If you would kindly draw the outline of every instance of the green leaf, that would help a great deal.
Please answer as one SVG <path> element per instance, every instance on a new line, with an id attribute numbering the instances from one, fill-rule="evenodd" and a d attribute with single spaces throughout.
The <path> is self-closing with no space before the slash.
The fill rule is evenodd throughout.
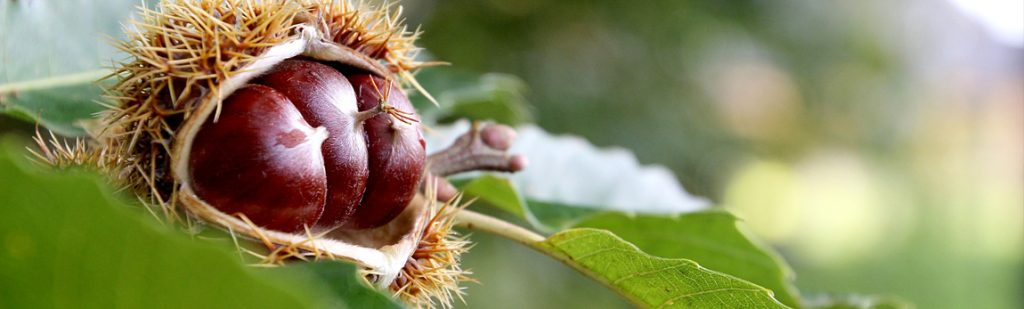
<path id="1" fill-rule="evenodd" d="M 513 184 L 506 179 L 490 175 L 485 175 L 460 185 L 465 195 L 475 197 L 487 204 L 520 217 L 542 231 L 552 231 L 572 227 L 585 227 L 603 229 L 614 233 L 652 255 L 668 258 L 683 258 L 700 262 L 706 267 L 744 279 L 774 291 L 778 300 L 792 307 L 799 307 L 798 293 L 791 283 L 794 276 L 791 269 L 780 256 L 769 247 L 756 243 L 740 229 L 738 220 L 732 215 L 723 211 L 707 211 L 674 215 L 639 214 L 629 215 L 619 212 L 602 211 L 591 208 L 522 200 Z"/>
<path id="2" fill-rule="evenodd" d="M 343 301 L 349 308 L 388 308 L 399 309 L 404 307 L 392 298 L 367 285 L 364 280 L 360 279 L 355 265 L 347 263 L 330 261 L 295 263 L 279 269 L 288 272 L 303 271 L 315 281 L 322 283 L 325 288 Z"/>
<path id="3" fill-rule="evenodd" d="M 458 181 L 454 182 L 464 194 L 470 197 L 478 198 L 497 208 L 522 218 L 532 218 L 532 215 L 526 207 L 523 200 L 514 186 L 507 178 L 492 176 L 494 175 L 483 175 L 469 181 Z"/>
<path id="4" fill-rule="evenodd" d="M 62 135 L 80 136 L 86 132 L 77 124 L 103 108 L 96 103 L 101 100 L 101 90 L 94 82 L 110 72 L 107 68 L 119 57 L 109 38 L 121 38 L 121 26 L 134 11 L 135 7 L 148 1 L 128 0 L 98 1 L 58 1 L 48 0 L 26 1 L 0 0 L 0 113 L 7 113 L 23 119 L 28 118 Z"/>
<path id="5" fill-rule="evenodd" d="M 538 201 L 528 201 L 523 199 L 515 185 L 508 178 L 485 174 L 467 181 L 456 181 L 455 183 L 467 197 L 476 198 L 483 203 L 512 214 L 527 221 L 535 228 L 544 232 L 551 233 L 570 227 L 588 216 L 603 211 L 594 207 L 576 207 L 562 204 Z"/>
<path id="6" fill-rule="evenodd" d="M 26 165 L 22 151 L 7 144 L 0 148 L 0 277 L 0 308 L 68 307 L 82 308 L 143 307 L 147 308 L 218 307 L 279 308 L 342 306 L 377 302 L 383 296 L 365 292 L 342 294 L 329 289 L 339 287 L 354 287 L 361 283 L 346 270 L 339 270 L 327 284 L 311 272 L 289 267 L 270 270 L 244 266 L 234 248 L 188 237 L 179 231 L 162 226 L 138 208 L 111 197 L 112 191 L 95 175 L 80 171 L 56 172 Z"/>
<path id="7" fill-rule="evenodd" d="M 542 247 L 569 265 L 605 284 L 639 306 L 656 308 L 787 308 L 772 297 L 771 291 L 740 279 L 700 267 L 697 263 L 684 259 L 666 259 L 648 255 L 610 232 L 596 229 L 582 228 L 559 232 L 541 243 Z"/>
<path id="8" fill-rule="evenodd" d="M 553 231 L 571 227 L 587 227 L 609 230 L 654 256 L 669 258 L 683 258 L 700 262 L 706 267 L 744 279 L 774 291 L 778 300 L 792 307 L 800 307 L 798 293 L 791 283 L 794 276 L 791 269 L 780 256 L 769 247 L 757 243 L 740 229 L 738 220 L 732 215 L 723 211 L 708 211 L 674 215 L 641 214 L 629 215 L 619 212 L 600 211 L 594 208 L 522 200 L 513 183 L 506 179 L 491 175 L 485 175 L 461 184 L 461 188 L 466 195 L 524 219 L 540 230 Z"/>
<path id="9" fill-rule="evenodd" d="M 489 175 L 485 175 L 463 184 L 461 188 L 465 194 L 502 210 L 516 215 L 542 230 L 548 231 L 573 227 L 584 227 L 608 230 L 650 254 L 666 258 L 683 258 L 696 261 L 708 268 L 744 279 L 774 291 L 777 299 L 791 307 L 800 307 L 798 293 L 791 283 L 794 276 L 791 269 L 780 256 L 769 247 L 756 243 L 740 229 L 738 220 L 732 215 L 723 211 L 707 211 L 675 215 L 657 215 L 649 214 L 629 215 L 619 212 L 601 211 L 586 207 L 577 207 L 532 201 L 524 202 L 507 179 Z"/>
<path id="10" fill-rule="evenodd" d="M 648 253 L 657 256 L 669 258 L 683 258 L 696 261 L 708 268 L 744 279 L 773 291 L 778 300 L 792 307 L 799 307 L 799 295 L 791 283 L 794 276 L 792 270 L 779 255 L 766 246 L 756 243 L 741 230 L 736 217 L 724 211 L 705 211 L 674 216 L 642 215 L 631 216 L 620 213 L 604 213 L 592 216 L 575 226 L 609 230 Z"/>
<path id="11" fill-rule="evenodd" d="M 58 134 L 66 136 L 83 136 L 87 133 L 82 126 L 82 122 L 94 119 L 95 114 L 107 109 L 98 102 L 102 94 L 102 90 L 99 85 L 90 80 L 51 88 L 31 89 L 8 94 L 7 98 L 0 98 L 0 112 L 5 113 L 29 121 L 33 121 Z M 0 90 L 1 96 L 4 90 Z"/>

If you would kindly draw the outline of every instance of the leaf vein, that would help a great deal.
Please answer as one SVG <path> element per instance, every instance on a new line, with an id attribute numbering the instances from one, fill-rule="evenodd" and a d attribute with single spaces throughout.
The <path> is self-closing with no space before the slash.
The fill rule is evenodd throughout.
<path id="1" fill-rule="evenodd" d="M 614 284 L 618 284 L 626 280 L 636 277 L 649 276 L 647 275 L 658 274 L 664 271 L 673 270 L 682 267 L 690 266 L 689 264 L 682 263 L 671 266 L 644 272 L 633 273 L 618 279 L 613 282 Z"/>
<path id="2" fill-rule="evenodd" d="M 730 288 L 724 288 L 708 290 L 698 291 L 677 296 L 669 299 L 662 303 L 658 308 L 663 308 L 670 305 L 674 304 L 674 302 L 681 299 L 690 298 L 706 294 L 732 291 L 747 292 L 760 292 L 763 290 L 755 289 L 749 289 L 729 287 Z"/>

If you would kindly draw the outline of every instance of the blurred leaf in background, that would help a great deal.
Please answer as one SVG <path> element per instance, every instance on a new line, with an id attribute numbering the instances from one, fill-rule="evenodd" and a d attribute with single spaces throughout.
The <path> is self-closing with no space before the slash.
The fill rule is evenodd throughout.
<path id="1" fill-rule="evenodd" d="M 72 0 L 68 1 L 26 1 L 0 0 L 0 113 L 7 113 L 23 119 L 38 119 L 41 124 L 61 135 L 78 136 L 86 134 L 80 123 L 91 115 L 104 109 L 100 102 L 101 88 L 97 81 L 109 74 L 111 66 L 120 59 L 111 39 L 122 37 L 121 25 L 126 21 L 136 6 L 155 3 L 156 1 L 121 0 L 105 1 Z"/>
<path id="2" fill-rule="evenodd" d="M 417 79 L 422 80 L 425 87 L 439 92 L 437 98 L 439 105 L 435 106 L 422 96 L 413 96 L 412 99 L 427 121 L 431 123 L 449 123 L 462 119 L 485 120 L 514 126 L 519 124 L 532 122 L 533 118 L 531 109 L 525 99 L 526 87 L 521 79 L 513 75 L 494 73 L 479 75 L 463 72 L 445 67 L 428 70 L 418 75 Z"/>

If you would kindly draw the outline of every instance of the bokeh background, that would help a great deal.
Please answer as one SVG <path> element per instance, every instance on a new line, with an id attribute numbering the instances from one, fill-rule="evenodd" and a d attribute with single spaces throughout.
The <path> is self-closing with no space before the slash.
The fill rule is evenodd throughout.
<path id="1" fill-rule="evenodd" d="M 821 1 L 807 0 L 751 1 L 420 0 L 403 2 L 412 24 L 423 23 L 423 44 L 432 56 L 454 64 L 442 70 L 509 73 L 524 79 L 537 123 L 553 132 L 581 135 L 601 146 L 624 146 L 635 151 L 642 162 L 670 166 L 689 190 L 739 214 L 754 233 L 781 251 L 798 273 L 796 283 L 806 295 L 852 292 L 897 295 L 924 308 L 1019 308 L 1024 305 L 1024 57 L 1024 1 Z M 474 234 L 480 242 L 466 261 L 483 283 L 469 286 L 468 308 L 621 307 L 623 303 L 553 262 L 505 241 Z"/>
<path id="2" fill-rule="evenodd" d="M 796 283 L 805 296 L 857 293 L 899 296 L 924 308 L 1022 308 L 1024 302 L 1024 48 L 1024 0 L 971 0 L 841 1 L 795 0 L 760 1 L 404 0 L 406 17 L 426 30 L 421 41 L 428 56 L 454 64 L 431 70 L 468 77 L 493 72 L 515 75 L 524 80 L 534 120 L 551 132 L 584 136 L 597 145 L 631 148 L 643 163 L 669 166 L 688 190 L 738 214 L 752 233 L 780 251 L 797 271 Z M 554 261 L 505 240 L 476 233 L 477 245 L 465 260 L 481 283 L 469 285 L 465 308 L 618 308 L 628 306 L 609 292 Z M 27 136 L 34 127 L 14 118 L 0 117 L 0 134 Z M 11 32 L 4 44 L 31 44 Z M 117 23 L 117 18 L 68 22 Z M 14 59 L 2 59 L 5 64 L 25 66 Z"/>

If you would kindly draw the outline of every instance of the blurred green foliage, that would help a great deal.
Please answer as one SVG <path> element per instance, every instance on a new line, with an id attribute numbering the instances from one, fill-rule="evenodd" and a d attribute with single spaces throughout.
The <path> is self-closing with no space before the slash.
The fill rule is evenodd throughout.
<path id="1" fill-rule="evenodd" d="M 755 150 L 785 157 L 796 157 L 814 140 L 874 143 L 873 135 L 855 130 L 888 132 L 899 123 L 882 117 L 899 111 L 898 97 L 880 97 L 871 101 L 828 95 L 818 85 L 833 79 L 836 65 L 851 64 L 867 71 L 856 77 L 864 83 L 878 79 L 898 79 L 902 73 L 896 54 L 854 27 L 857 20 L 842 20 L 830 5 L 794 1 L 774 2 L 740 1 L 658 1 L 645 3 L 585 1 L 448 1 L 422 4 L 425 10 L 411 9 L 412 19 L 423 18 L 427 31 L 421 43 L 437 58 L 452 62 L 459 70 L 512 73 L 527 81 L 540 125 L 553 132 L 580 134 L 600 145 L 617 145 L 636 150 L 643 161 L 667 164 L 677 170 L 687 188 L 703 195 L 719 196 L 730 173 L 747 152 Z M 793 134 L 773 134 L 762 143 L 750 143 L 735 134 L 718 118 L 713 95 L 705 82 L 716 68 L 739 61 L 768 62 L 792 73 L 790 83 L 798 83 L 801 101 L 781 104 L 802 104 L 803 113 L 794 119 L 800 132 L 764 132 Z M 878 134 L 883 138 L 899 138 L 889 134 Z M 798 31 L 801 26 L 815 31 Z"/>
<path id="2" fill-rule="evenodd" d="M 435 58 L 453 63 L 453 67 L 431 69 L 510 73 L 524 79 L 538 124 L 552 132 L 580 134 L 599 145 L 622 145 L 635 151 L 642 162 L 665 164 L 673 168 L 688 190 L 706 196 L 735 211 L 793 262 L 799 287 L 808 294 L 849 291 L 900 295 L 924 308 L 1014 308 L 1023 305 L 1024 218 L 1024 162 L 1024 104 L 1021 51 L 995 44 L 945 1 L 861 2 L 803 1 L 654 1 L 644 2 L 504 0 L 468 1 L 404 1 L 412 22 L 423 22 L 426 32 L 421 42 Z M 510 285 L 471 287 L 471 308 L 478 294 L 508 293 Z"/>
<path id="3" fill-rule="evenodd" d="M 526 90 L 522 80 L 515 76 L 495 73 L 480 75 L 453 70 L 427 70 L 416 77 L 426 88 L 434 90 L 439 105 L 434 105 L 423 96 L 413 96 L 412 100 L 426 123 L 449 123 L 462 119 L 470 119 L 491 121 L 512 126 L 533 121 L 530 108 L 524 97 Z"/>

